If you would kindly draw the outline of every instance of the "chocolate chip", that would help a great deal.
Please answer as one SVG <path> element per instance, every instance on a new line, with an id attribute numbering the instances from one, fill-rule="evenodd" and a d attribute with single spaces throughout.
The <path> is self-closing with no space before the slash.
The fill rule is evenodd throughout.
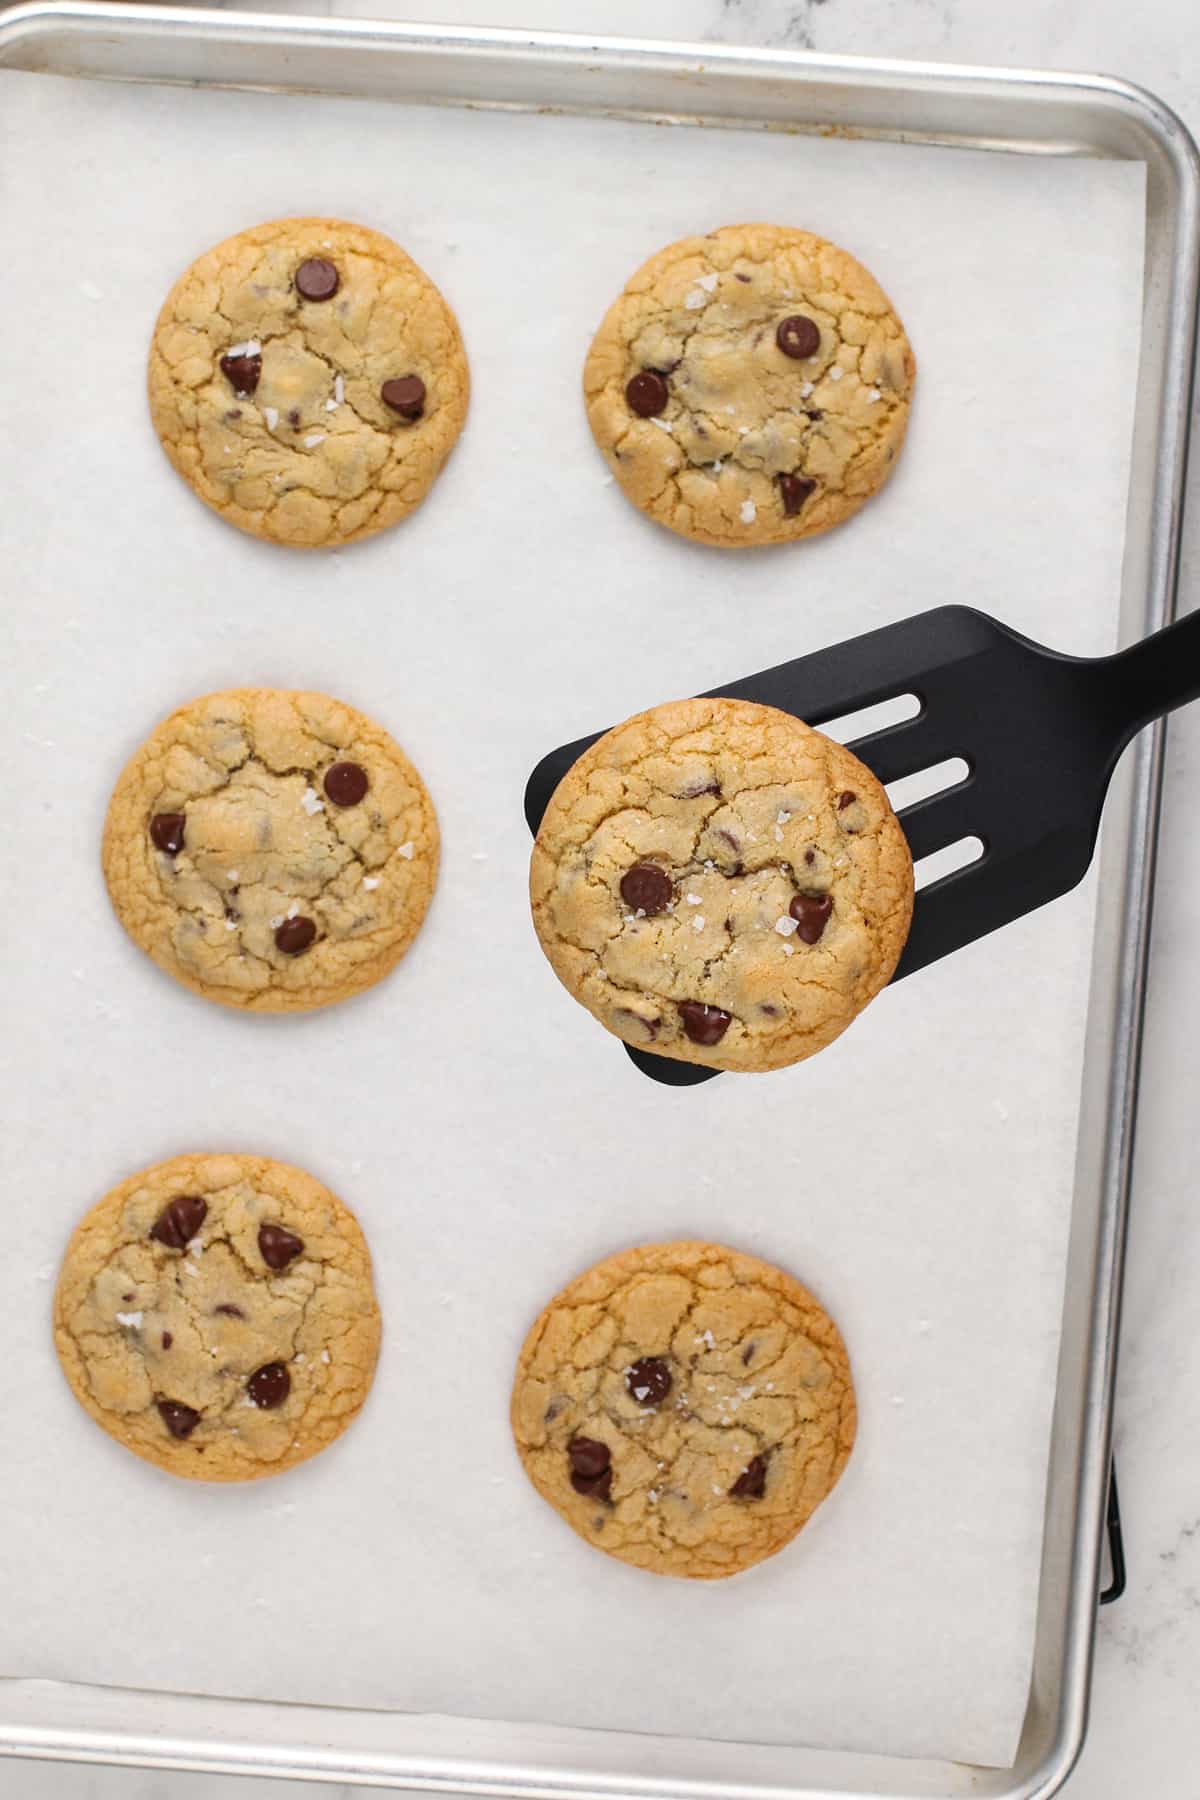
<path id="1" fill-rule="evenodd" d="M 793 897 L 789 907 L 790 916 L 797 921 L 797 938 L 808 944 L 814 944 L 820 939 L 833 909 L 833 900 L 829 894 L 817 895 L 799 893 Z"/>
<path id="2" fill-rule="evenodd" d="M 551 1399 L 544 1411 L 544 1423 L 551 1423 L 567 1409 L 570 1403 L 568 1396 L 558 1395 Z"/>
<path id="3" fill-rule="evenodd" d="M 720 1041 L 731 1022 L 731 1015 L 720 1008 L 692 1001 L 685 1001 L 678 1005 L 686 1035 L 691 1041 L 704 1046 L 712 1046 Z"/>
<path id="4" fill-rule="evenodd" d="M 806 409 L 805 415 L 811 422 L 815 423 L 819 422 L 823 419 L 824 415 L 822 411 L 818 409 Z"/>
<path id="5" fill-rule="evenodd" d="M 620 880 L 620 894 L 626 904 L 634 910 L 641 910 L 648 916 L 662 913 L 670 903 L 674 894 L 674 885 L 669 875 L 659 864 L 641 862 L 635 864 L 626 871 Z"/>
<path id="6" fill-rule="evenodd" d="M 635 1361 L 626 1372 L 626 1387 L 632 1397 L 645 1407 L 656 1407 L 665 1399 L 672 1386 L 672 1377 L 666 1361 L 657 1357 L 646 1357 Z"/>
<path id="7" fill-rule="evenodd" d="M 327 301 L 335 295 L 340 285 L 340 277 L 334 264 L 325 258 L 308 258 L 301 263 L 295 273 L 295 287 L 302 297 L 313 302 Z"/>
<path id="8" fill-rule="evenodd" d="M 219 367 L 239 397 L 249 397 L 256 389 L 261 375 L 262 363 L 261 354 L 226 354 L 221 357 Z"/>
<path id="9" fill-rule="evenodd" d="M 766 1475 L 766 1460 L 760 1455 L 755 1455 L 730 1489 L 731 1496 L 753 1499 L 764 1497 Z"/>
<path id="10" fill-rule="evenodd" d="M 207 1215 L 207 1201 L 200 1195 L 184 1194 L 174 1198 L 163 1208 L 148 1235 L 171 1249 L 182 1250 L 199 1231 Z"/>
<path id="11" fill-rule="evenodd" d="M 283 953 L 289 955 L 298 955 L 307 949 L 315 939 L 317 930 L 315 922 L 310 918 L 300 915 L 283 920 L 275 930 L 274 939 L 277 948 Z"/>
<path id="12" fill-rule="evenodd" d="M 756 1342 L 752 1340 L 744 1347 L 741 1358 L 742 1365 L 745 1367 L 749 1365 L 752 1360 L 757 1347 Z"/>
<path id="13" fill-rule="evenodd" d="M 613 1478 L 613 1471 L 611 1467 L 594 1476 L 585 1476 L 573 1471 L 570 1477 L 571 1485 L 576 1492 L 586 1497 L 598 1498 L 604 1501 L 610 1501 Z"/>
<path id="14" fill-rule="evenodd" d="M 776 343 L 783 353 L 793 359 L 811 358 L 820 347 L 820 332 L 813 320 L 803 315 L 789 315 L 779 321 L 776 331 Z"/>
<path id="15" fill-rule="evenodd" d="M 628 406 L 638 417 L 647 418 L 661 414 L 667 406 L 669 395 L 667 384 L 661 375 L 651 369 L 644 369 L 630 378 L 626 386 L 625 395 Z"/>
<path id="16" fill-rule="evenodd" d="M 735 278 L 741 282 L 747 284 L 751 284 L 752 276 L 739 271 L 735 271 Z"/>
<path id="17" fill-rule="evenodd" d="M 290 1376 L 285 1365 L 280 1362 L 274 1362 L 262 1366 L 251 1375 L 247 1383 L 247 1394 L 256 1406 L 263 1409 L 275 1409 L 282 1405 L 290 1392 Z"/>
<path id="18" fill-rule="evenodd" d="M 304 1251 L 304 1242 L 300 1237 L 280 1226 L 265 1224 L 259 1227 L 257 1242 L 263 1259 L 271 1269 L 279 1271 Z"/>
<path id="19" fill-rule="evenodd" d="M 161 1339 L 161 1346 L 164 1351 L 169 1350 L 174 1342 L 172 1333 L 168 1331 L 163 1331 Z"/>
<path id="20" fill-rule="evenodd" d="M 299 429 L 301 424 L 301 414 L 298 408 L 294 408 L 289 410 L 287 417 L 289 425 L 294 429 Z"/>
<path id="21" fill-rule="evenodd" d="M 156 848 L 173 857 L 181 852 L 184 846 L 186 819 L 184 813 L 169 812 L 156 814 L 151 818 L 149 830 L 151 839 Z"/>
<path id="22" fill-rule="evenodd" d="M 798 515 L 806 501 L 815 489 L 816 484 L 814 480 L 791 473 L 778 475 L 778 484 L 782 498 L 784 514 L 789 517 Z"/>
<path id="23" fill-rule="evenodd" d="M 838 798 L 837 809 L 839 813 L 844 811 L 856 801 L 857 795 L 852 791 L 846 790 L 841 793 Z"/>
<path id="24" fill-rule="evenodd" d="M 611 1466 L 611 1452 L 608 1446 L 602 1442 L 582 1436 L 572 1438 L 567 1447 L 567 1453 L 573 1472 L 585 1476 L 598 1475 Z"/>
<path id="25" fill-rule="evenodd" d="M 806 865 L 811 866 L 816 862 L 816 853 L 814 848 L 808 848 L 805 853 L 805 861 Z"/>
<path id="26" fill-rule="evenodd" d="M 133 1292 L 122 1294 L 123 1303 L 130 1304 L 134 1301 L 136 1296 Z"/>
<path id="27" fill-rule="evenodd" d="M 693 782 L 682 790 L 680 797 L 686 799 L 696 798 L 708 795 L 721 795 L 721 788 L 718 782 L 709 781 L 701 783 Z"/>
<path id="28" fill-rule="evenodd" d="M 224 415 L 225 422 L 234 422 L 242 417 L 242 410 L 239 408 L 235 408 L 228 410 Z"/>
<path id="29" fill-rule="evenodd" d="M 333 803 L 341 807 L 348 807 L 358 804 L 366 794 L 368 787 L 367 772 L 358 764 L 351 761 L 339 761 L 330 766 L 324 774 L 323 787 L 326 794 Z"/>
<path id="30" fill-rule="evenodd" d="M 640 1028 L 649 1042 L 656 1039 L 660 1028 L 661 1020 L 657 1018 L 646 1018 L 629 1008 L 619 1007 L 614 1009 L 614 1019 L 625 1022 L 622 1029 Z"/>
<path id="31" fill-rule="evenodd" d="M 411 374 L 406 376 L 385 381 L 381 388 L 381 398 L 386 406 L 408 422 L 415 422 L 423 415 L 427 393 L 425 382 L 417 375 Z"/>
<path id="32" fill-rule="evenodd" d="M 187 1405 L 176 1401 L 160 1399 L 155 1404 L 170 1434 L 177 1439 L 186 1439 L 199 1423 L 200 1413 Z"/>
<path id="33" fill-rule="evenodd" d="M 214 1310 L 216 1314 L 244 1319 L 246 1315 L 240 1307 L 232 1303 L 221 1303 L 216 1306 Z"/>

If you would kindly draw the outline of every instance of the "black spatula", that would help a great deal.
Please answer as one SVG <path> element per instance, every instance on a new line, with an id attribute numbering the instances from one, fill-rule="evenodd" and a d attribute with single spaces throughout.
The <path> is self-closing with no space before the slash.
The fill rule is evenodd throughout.
<path id="1" fill-rule="evenodd" d="M 774 706 L 816 725 L 910 694 L 920 703 L 917 716 L 849 743 L 884 784 L 961 757 L 970 771 L 960 782 L 899 812 L 915 861 L 969 837 L 982 841 L 982 855 L 918 892 L 910 935 L 893 980 L 898 980 L 1069 891 L 1083 878 L 1093 854 L 1106 788 L 1122 750 L 1142 726 L 1200 695 L 1200 611 L 1119 654 L 1097 660 L 1067 656 L 1042 647 L 979 611 L 948 605 L 710 691 Z M 599 732 L 546 755 L 531 774 L 524 809 L 535 833 L 558 781 Z M 719 1072 L 625 1047 L 641 1070 L 670 1085 L 692 1085 Z"/>

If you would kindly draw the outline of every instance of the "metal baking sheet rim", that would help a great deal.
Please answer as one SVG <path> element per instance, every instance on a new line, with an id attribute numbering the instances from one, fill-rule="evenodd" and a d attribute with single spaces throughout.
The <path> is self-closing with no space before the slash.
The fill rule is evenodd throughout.
<path id="1" fill-rule="evenodd" d="M 1066 1780 L 1085 1739 L 1098 1585 L 1164 743 L 1160 724 L 1126 757 L 1108 804 L 1104 855 L 1110 876 L 1096 929 L 1085 1075 L 1030 1704 L 1016 1766 L 1008 1772 L 829 1752 L 698 1743 L 685 1774 L 688 1741 L 124 1691 L 29 1680 L 0 1681 L 0 1754 L 481 1794 L 715 1800 L 925 1800 L 968 1793 L 1000 1800 L 1047 1800 Z M 1168 623 L 1174 612 L 1200 276 L 1200 157 L 1183 123 L 1151 93 L 1108 77 L 501 31 L 131 5 L 115 0 L 35 0 L 0 19 L 0 66 L 78 76 L 365 94 L 417 101 L 560 109 L 938 143 L 1037 154 L 1105 154 L 1145 161 L 1147 172 L 1146 283 L 1121 608 L 1122 636 L 1130 639 Z M 495 1741 L 507 1729 L 526 1735 L 526 1754 L 499 1759 Z"/>

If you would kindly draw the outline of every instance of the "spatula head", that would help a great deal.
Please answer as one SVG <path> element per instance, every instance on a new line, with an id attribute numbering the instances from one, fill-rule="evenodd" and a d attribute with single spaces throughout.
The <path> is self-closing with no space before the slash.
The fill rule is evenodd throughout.
<path id="1" fill-rule="evenodd" d="M 883 702 L 913 696 L 918 706 L 915 716 L 848 744 L 886 785 L 954 759 L 965 761 L 968 772 L 953 785 L 899 811 L 915 862 L 966 839 L 977 839 L 983 848 L 974 860 L 918 890 L 910 935 L 893 980 L 898 980 L 1070 890 L 1083 876 L 1091 860 L 1105 791 L 1117 751 L 1102 664 L 1046 650 L 979 611 L 948 605 L 709 691 L 776 707 L 820 727 Z M 533 770 L 525 795 L 526 818 L 535 835 L 554 788 L 599 732 L 552 751 Z M 626 1048 L 638 1065 L 670 1085 L 690 1085 L 717 1072 Z"/>

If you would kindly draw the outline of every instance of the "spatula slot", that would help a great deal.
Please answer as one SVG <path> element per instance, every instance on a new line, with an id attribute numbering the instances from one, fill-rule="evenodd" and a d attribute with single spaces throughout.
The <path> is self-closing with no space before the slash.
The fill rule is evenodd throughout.
<path id="1" fill-rule="evenodd" d="M 928 855 L 916 862 L 914 870 L 914 883 L 918 893 L 972 865 L 984 855 L 986 846 L 979 836 L 967 836 Z"/>
<path id="2" fill-rule="evenodd" d="M 964 757 L 952 757 L 889 783 L 886 790 L 892 807 L 896 812 L 952 788 L 966 779 L 971 772 L 971 766 Z"/>
<path id="3" fill-rule="evenodd" d="M 919 716 L 923 703 L 915 693 L 904 693 L 836 717 L 820 724 L 821 733 L 842 744 L 851 744 L 855 740 L 909 721 Z"/>

